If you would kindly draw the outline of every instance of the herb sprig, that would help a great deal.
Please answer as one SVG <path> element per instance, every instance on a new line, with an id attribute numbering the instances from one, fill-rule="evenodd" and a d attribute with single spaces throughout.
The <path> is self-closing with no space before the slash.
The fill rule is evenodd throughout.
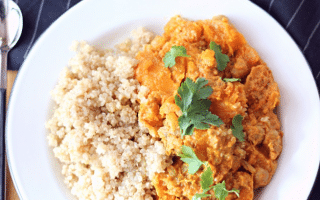
<path id="1" fill-rule="evenodd" d="M 215 52 L 215 56 L 217 63 L 217 68 L 219 71 L 223 71 L 226 68 L 227 64 L 230 60 L 228 56 L 228 55 L 222 53 L 221 51 L 221 47 L 214 42 L 212 40 L 210 43 L 210 49 L 214 51 Z"/>
<path id="2" fill-rule="evenodd" d="M 181 149 L 181 153 L 177 155 L 180 156 L 182 161 L 188 164 L 188 170 L 189 174 L 194 174 L 198 171 L 202 164 L 204 164 L 197 156 L 191 147 L 190 147 L 183 145 L 182 145 Z"/>
<path id="3" fill-rule="evenodd" d="M 227 197 L 228 193 L 235 193 L 239 198 L 239 193 L 240 191 L 235 189 L 229 190 L 227 190 L 225 185 L 225 181 L 224 181 L 213 186 L 213 173 L 211 168 L 208 163 L 209 162 L 204 162 L 199 159 L 195 153 L 192 148 L 184 145 L 182 145 L 181 149 L 181 153 L 178 155 L 180 156 L 182 161 L 188 164 L 188 172 L 191 174 L 195 174 L 199 169 L 202 165 L 205 165 L 205 171 L 201 174 L 200 179 L 200 184 L 202 189 L 202 193 L 197 193 L 193 196 L 192 200 L 201 200 L 201 198 L 208 197 L 212 195 L 210 194 L 206 194 L 209 190 L 213 189 L 215 194 L 215 197 L 219 199 L 219 200 L 223 200 Z"/>
<path id="4" fill-rule="evenodd" d="M 219 199 L 220 200 L 225 200 L 225 199 L 229 193 L 235 193 L 239 198 L 239 195 L 240 191 L 235 189 L 229 190 L 227 190 L 225 185 L 225 181 L 222 181 L 222 183 L 219 183 L 214 186 L 213 185 L 214 194 L 215 192 L 215 197 Z"/>
<path id="5" fill-rule="evenodd" d="M 183 114 L 178 118 L 178 120 L 181 132 L 181 136 L 188 135 L 192 135 L 195 128 L 203 130 L 209 129 L 211 125 L 219 126 L 223 124 L 223 121 L 216 115 L 212 114 L 209 110 L 211 103 L 207 98 L 212 94 L 213 90 L 210 86 L 204 86 L 209 82 L 204 78 L 198 78 L 195 83 L 188 77 L 181 85 L 178 89 L 178 95 L 175 96 L 175 102 L 180 108 Z"/>
<path id="6" fill-rule="evenodd" d="M 235 116 L 234 117 L 232 120 L 232 127 L 231 125 L 232 134 L 241 142 L 245 141 L 244 136 L 243 127 L 242 123 L 243 117 L 239 114 Z"/>
<path id="7" fill-rule="evenodd" d="M 192 200 L 200 200 L 202 198 L 211 196 L 211 194 L 206 194 L 207 192 L 213 188 L 214 187 L 210 187 L 213 183 L 213 178 L 212 174 L 213 174 L 211 167 L 206 163 L 206 170 L 202 173 L 200 178 L 201 178 L 200 182 L 202 190 L 202 193 L 197 193 L 193 196 Z"/>
<path id="8" fill-rule="evenodd" d="M 188 55 L 185 47 L 183 46 L 172 46 L 170 50 L 165 55 L 163 59 L 163 61 L 165 65 L 165 67 L 169 67 L 169 68 L 173 67 L 176 63 L 175 59 L 177 58 L 175 57 L 190 57 L 190 55 Z"/>

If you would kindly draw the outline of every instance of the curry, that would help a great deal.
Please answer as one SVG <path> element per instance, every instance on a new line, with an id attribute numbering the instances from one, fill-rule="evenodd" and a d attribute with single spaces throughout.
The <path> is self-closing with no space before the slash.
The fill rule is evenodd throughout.
<path id="1" fill-rule="evenodd" d="M 194 174 L 188 174 L 188 164 L 181 161 L 178 156 L 182 145 L 191 147 L 200 160 L 207 161 L 212 170 L 213 185 L 225 181 L 225 185 L 228 190 L 234 188 L 240 190 L 239 197 L 234 193 L 229 193 L 226 199 L 253 199 L 255 189 L 266 186 L 270 181 L 277 167 L 277 161 L 282 149 L 282 140 L 283 134 L 280 128 L 280 122 L 274 111 L 280 102 L 280 94 L 278 86 L 274 79 L 270 70 L 258 54 L 247 42 L 242 34 L 222 15 L 209 20 L 190 21 L 175 15 L 166 25 L 162 36 L 158 36 L 137 55 L 139 62 L 135 69 L 135 75 L 140 84 L 150 89 L 145 95 L 146 101 L 141 102 L 139 113 L 139 121 L 149 129 L 150 134 L 163 142 L 167 155 L 173 156 L 173 164 L 166 168 L 165 172 L 156 174 L 152 181 L 157 193 L 158 199 L 168 200 L 181 199 L 191 199 L 197 193 L 201 193 L 200 175 L 204 170 L 203 166 Z M 211 102 L 210 111 L 221 118 L 224 124 L 219 126 L 213 126 L 205 130 L 195 129 L 193 134 L 181 137 L 178 119 L 182 112 L 175 102 L 175 96 L 180 85 L 187 77 L 194 81 L 201 76 L 208 80 L 208 85 L 213 88 L 213 93 L 208 98 Z M 177 57 L 175 65 L 171 68 L 166 68 L 163 61 L 164 55 L 174 46 L 184 46 L 190 57 Z M 225 70 L 221 71 L 217 70 L 217 62 L 214 51 L 208 47 L 212 40 L 221 47 L 222 53 L 226 54 L 230 59 Z M 242 123 L 246 141 L 240 142 L 231 132 L 232 119 L 237 115 L 243 116 Z M 225 82 L 223 78 L 238 78 L 242 81 L 230 82 Z M 210 190 L 207 194 L 211 194 L 214 200 L 214 191 Z"/>

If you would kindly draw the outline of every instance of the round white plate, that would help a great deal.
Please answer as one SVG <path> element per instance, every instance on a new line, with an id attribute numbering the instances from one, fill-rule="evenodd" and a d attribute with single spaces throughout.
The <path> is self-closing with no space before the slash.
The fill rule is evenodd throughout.
<path id="1" fill-rule="evenodd" d="M 10 101 L 6 127 L 7 134 L 6 139 L 9 166 L 20 198 L 24 200 L 57 200 L 75 199 L 64 185 L 59 162 L 53 156 L 52 150 L 48 145 L 46 137 L 47 133 L 44 125 L 52 112 L 50 92 L 58 81 L 59 73 L 73 55 L 68 49 L 73 40 L 85 40 L 92 44 L 105 47 L 111 47 L 125 37 L 129 36 L 130 31 L 140 26 L 144 26 L 161 35 L 165 23 L 173 16 L 177 14 L 192 20 L 203 19 L 208 19 L 220 14 L 226 15 L 257 51 L 273 72 L 275 80 L 278 82 L 281 94 L 280 115 L 284 134 L 283 143 L 283 151 L 280 157 L 278 168 L 270 184 L 262 190 L 259 199 L 284 200 L 282 199 L 298 200 L 307 199 L 315 179 L 320 157 L 320 115 L 319 98 L 315 82 L 305 59 L 297 46 L 291 38 L 285 31 L 272 17 L 249 1 L 229 0 L 207 0 L 203 1 L 187 0 L 142 0 L 128 1 L 85 0 L 75 6 L 57 20 L 39 39 L 30 52 L 21 69 L 15 82 Z"/>

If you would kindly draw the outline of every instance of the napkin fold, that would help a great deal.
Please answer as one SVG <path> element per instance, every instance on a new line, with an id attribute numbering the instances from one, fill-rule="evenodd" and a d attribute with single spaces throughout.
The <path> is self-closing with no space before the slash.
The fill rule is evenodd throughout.
<path id="1" fill-rule="evenodd" d="M 320 0 L 250 0 L 259 6 L 275 18 L 292 37 L 295 41 L 308 62 L 319 89 L 320 86 L 320 4 Z M 22 35 L 15 48 L 9 52 L 8 61 L 8 70 L 19 70 L 25 58 L 36 41 L 47 28 L 60 16 L 76 4 L 82 0 L 14 0 L 22 10 L 24 23 Z M 318 175 L 312 191 L 309 197 L 310 200 L 320 200 L 320 173 Z M 285 66 L 289 68 L 291 66 Z"/>

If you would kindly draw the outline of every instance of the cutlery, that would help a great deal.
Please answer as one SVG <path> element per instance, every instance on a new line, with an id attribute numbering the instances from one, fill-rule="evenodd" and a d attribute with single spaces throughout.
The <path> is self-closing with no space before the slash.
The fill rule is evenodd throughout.
<path id="1" fill-rule="evenodd" d="M 0 0 L 0 50 L 1 54 L 0 85 L 0 170 L 0 182 L 1 180 L 0 189 L 0 200 L 5 200 L 5 123 L 6 103 L 7 75 L 7 57 L 8 53 L 15 45 L 19 39 L 22 31 L 22 14 L 20 9 L 17 4 L 12 1 L 4 0 Z"/>

